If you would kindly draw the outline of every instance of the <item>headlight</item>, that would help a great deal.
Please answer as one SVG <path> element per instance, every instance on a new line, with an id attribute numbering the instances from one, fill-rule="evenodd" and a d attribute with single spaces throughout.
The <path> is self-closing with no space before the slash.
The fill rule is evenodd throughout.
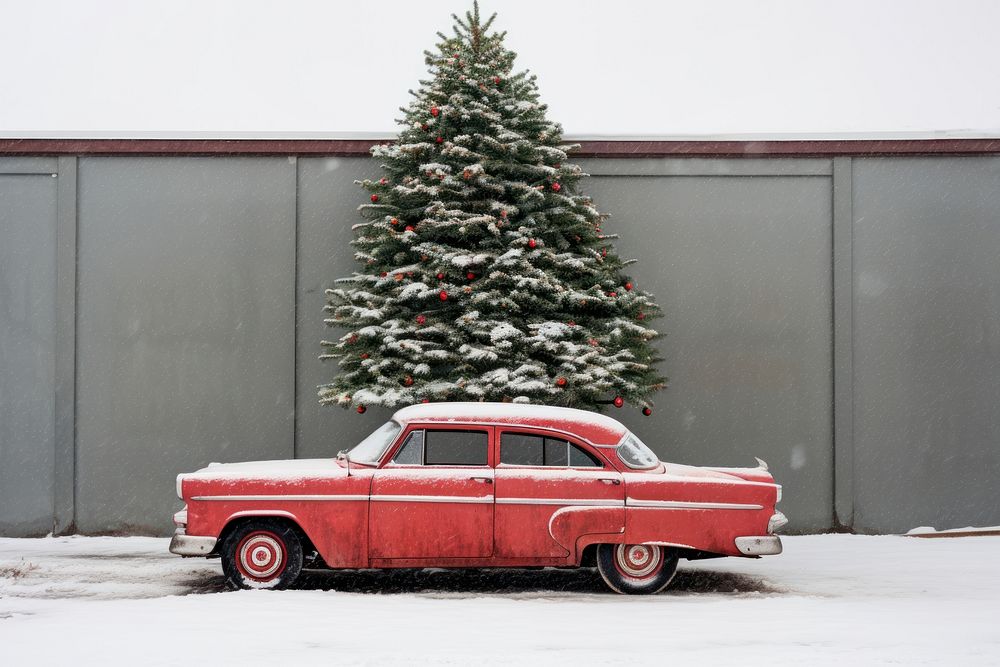
<path id="1" fill-rule="evenodd" d="M 183 500 L 182 486 L 183 478 L 183 474 L 179 474 L 176 478 L 176 493 L 179 499 Z"/>

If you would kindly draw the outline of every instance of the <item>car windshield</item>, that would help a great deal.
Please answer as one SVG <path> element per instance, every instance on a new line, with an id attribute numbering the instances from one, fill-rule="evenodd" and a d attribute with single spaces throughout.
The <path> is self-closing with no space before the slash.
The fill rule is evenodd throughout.
<path id="1" fill-rule="evenodd" d="M 621 444 L 617 448 L 618 457 L 629 467 L 635 469 L 649 469 L 659 465 L 659 458 L 635 435 L 629 432 Z"/>
<path id="2" fill-rule="evenodd" d="M 401 431 L 401 425 L 391 419 L 380 427 L 349 451 L 350 461 L 366 464 L 375 464 Z"/>

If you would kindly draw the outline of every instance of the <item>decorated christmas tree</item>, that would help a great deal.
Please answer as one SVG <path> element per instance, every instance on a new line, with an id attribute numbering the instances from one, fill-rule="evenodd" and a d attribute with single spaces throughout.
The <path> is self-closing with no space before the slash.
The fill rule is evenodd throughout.
<path id="1" fill-rule="evenodd" d="M 616 236 L 602 233 L 603 216 L 577 186 L 585 174 L 566 157 L 576 146 L 562 144 L 562 126 L 548 120 L 533 74 L 513 71 L 515 54 L 504 47 L 504 32 L 490 31 L 495 15 L 482 23 L 477 5 L 462 18 L 454 16 L 453 37 L 440 33 L 436 52 L 425 52 L 431 78 L 422 82 L 398 123 L 403 126 L 396 143 L 373 147 L 372 154 L 382 162 L 383 178 L 358 182 L 370 193 L 370 201 L 359 209 L 366 222 L 356 225 L 353 245 L 362 269 L 329 290 L 326 323 L 347 331 L 337 341 L 323 341 L 324 359 L 337 358 L 342 371 L 319 391 L 321 402 L 364 410 L 371 405 L 394 406 L 433 401 L 514 401 L 594 409 L 629 402 L 650 413 L 650 397 L 665 381 L 653 367 L 659 357 L 650 342 L 657 334 L 647 323 L 661 313 L 650 294 L 637 288 L 611 244 Z"/>

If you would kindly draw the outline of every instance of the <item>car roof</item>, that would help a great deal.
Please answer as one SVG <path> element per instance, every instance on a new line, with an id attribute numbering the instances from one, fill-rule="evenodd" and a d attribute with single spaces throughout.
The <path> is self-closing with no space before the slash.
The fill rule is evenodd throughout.
<path id="1" fill-rule="evenodd" d="M 618 443 L 627 431 L 625 426 L 611 417 L 579 409 L 515 403 L 465 402 L 443 402 L 412 405 L 401 409 L 394 414 L 393 419 L 404 425 L 411 422 L 438 422 L 481 423 L 554 428 L 565 431 L 585 439 L 594 444 L 613 445 Z"/>

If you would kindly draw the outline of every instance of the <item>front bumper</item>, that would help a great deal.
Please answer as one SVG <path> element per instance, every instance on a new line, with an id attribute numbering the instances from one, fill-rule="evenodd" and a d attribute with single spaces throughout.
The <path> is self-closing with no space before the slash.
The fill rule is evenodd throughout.
<path id="1" fill-rule="evenodd" d="M 198 536 L 186 535 L 182 530 L 184 529 L 179 529 L 175 533 L 169 545 L 169 552 L 186 557 L 195 556 L 206 556 L 214 550 L 217 543 L 217 538 L 208 536 Z"/>
<path id="2" fill-rule="evenodd" d="M 735 538 L 735 545 L 742 554 L 749 556 L 776 555 L 782 553 L 782 545 L 779 537 L 775 535 L 769 535 L 767 536 L 747 536 Z"/>

